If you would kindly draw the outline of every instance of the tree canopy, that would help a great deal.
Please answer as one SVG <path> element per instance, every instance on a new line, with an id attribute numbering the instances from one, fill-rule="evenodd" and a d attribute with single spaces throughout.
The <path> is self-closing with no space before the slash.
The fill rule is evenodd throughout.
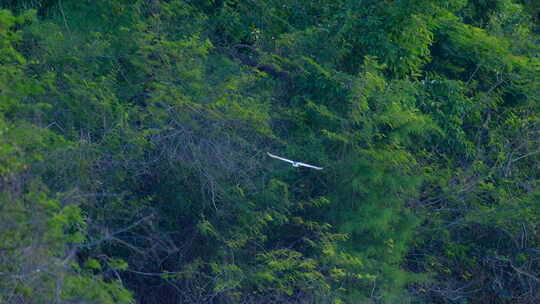
<path id="1" fill-rule="evenodd" d="M 147 303 L 540 303 L 540 4 L 533 0 L 332 0 L 291 1 L 184 0 L 0 0 L 0 303 L 87 303 L 110 304 Z M 295 167 L 268 157 L 267 152 L 325 167 L 322 171 Z"/>

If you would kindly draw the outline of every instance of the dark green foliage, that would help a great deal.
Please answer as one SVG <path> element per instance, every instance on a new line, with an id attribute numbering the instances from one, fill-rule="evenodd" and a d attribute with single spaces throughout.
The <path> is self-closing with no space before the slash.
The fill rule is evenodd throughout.
<path id="1" fill-rule="evenodd" d="M 534 1 L 393 0 L 385 1 L 231 1 L 129 0 L 37 1 L 0 1 L 0 303 L 539 303 L 540 239 L 537 226 L 540 220 L 540 88 L 539 5 Z M 294 167 L 266 156 L 266 151 L 325 167 L 322 171 Z"/>

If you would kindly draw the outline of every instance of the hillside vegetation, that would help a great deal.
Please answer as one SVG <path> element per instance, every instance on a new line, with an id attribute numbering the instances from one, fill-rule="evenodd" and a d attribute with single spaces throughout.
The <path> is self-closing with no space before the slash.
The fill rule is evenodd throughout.
<path id="1" fill-rule="evenodd" d="M 0 303 L 33 304 L 47 303 L 144 304 L 195 303 L 221 304 L 244 303 L 415 303 L 538 304 L 540 295 L 540 2 L 533 0 L 83 0 L 0 0 Z M 321 171 L 292 165 L 267 156 L 267 152 L 325 168 Z"/>

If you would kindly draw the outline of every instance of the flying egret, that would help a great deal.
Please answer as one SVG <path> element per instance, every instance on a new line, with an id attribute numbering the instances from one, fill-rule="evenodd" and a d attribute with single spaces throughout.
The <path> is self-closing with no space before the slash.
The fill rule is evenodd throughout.
<path id="1" fill-rule="evenodd" d="M 322 170 L 323 168 L 300 162 L 294 161 L 284 158 L 274 155 L 268 152 L 267 151 L 268 156 L 287 162 L 292 164 L 293 167 L 298 167 L 302 166 L 311 168 L 319 170 Z"/>

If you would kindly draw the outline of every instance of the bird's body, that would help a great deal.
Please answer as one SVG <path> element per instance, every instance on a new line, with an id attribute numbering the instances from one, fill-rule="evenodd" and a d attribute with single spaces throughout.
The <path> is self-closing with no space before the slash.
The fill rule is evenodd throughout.
<path id="1" fill-rule="evenodd" d="M 302 166 L 311 168 L 319 170 L 322 170 L 323 168 L 304 163 L 291 160 L 281 157 L 274 155 L 268 152 L 267 153 L 270 157 L 278 159 L 289 163 L 294 167 L 298 167 Z"/>

